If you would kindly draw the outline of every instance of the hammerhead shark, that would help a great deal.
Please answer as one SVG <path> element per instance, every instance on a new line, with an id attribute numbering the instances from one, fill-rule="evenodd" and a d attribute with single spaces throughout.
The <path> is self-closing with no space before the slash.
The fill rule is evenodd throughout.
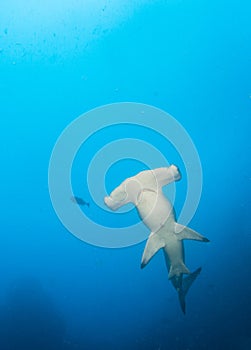
<path id="1" fill-rule="evenodd" d="M 168 277 L 171 281 L 178 294 L 180 305 L 183 312 L 185 315 L 186 309 L 185 297 L 190 287 L 202 269 L 200 268 L 191 273 L 185 264 L 184 257 L 184 246 L 183 241 L 186 239 L 204 242 L 209 242 L 209 240 L 195 231 L 176 222 L 175 214 L 171 202 L 167 199 L 162 190 L 162 187 L 175 181 L 180 180 L 181 176 L 179 169 L 174 165 L 170 165 L 172 166 L 143 171 L 132 177 L 126 179 L 116 188 L 111 192 L 110 196 L 106 196 L 104 199 L 105 204 L 112 210 L 116 210 L 130 202 L 136 206 L 139 215 L 144 223 L 151 231 L 144 250 L 141 262 L 141 268 L 144 268 L 155 254 L 161 249 L 164 251 L 164 255 L 168 272 Z M 184 273 L 189 276 L 183 277 Z"/>

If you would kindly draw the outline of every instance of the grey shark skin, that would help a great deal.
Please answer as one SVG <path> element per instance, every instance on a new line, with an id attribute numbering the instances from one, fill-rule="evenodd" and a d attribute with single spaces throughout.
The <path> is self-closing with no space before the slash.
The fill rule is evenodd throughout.
<path id="1" fill-rule="evenodd" d="M 151 232 L 149 236 L 142 256 L 141 267 L 144 268 L 156 253 L 161 249 L 163 250 L 168 272 L 168 277 L 171 281 L 178 294 L 181 308 L 184 314 L 186 312 L 185 297 L 190 287 L 202 269 L 200 268 L 191 273 L 185 264 L 184 257 L 184 246 L 183 241 L 186 239 L 204 242 L 210 242 L 207 238 L 187 227 L 177 223 L 172 205 L 162 192 L 162 187 L 175 181 L 180 180 L 181 176 L 179 170 L 174 164 L 169 167 L 160 168 L 140 172 L 136 175 L 125 180 L 108 196 L 104 198 L 104 202 L 110 209 L 115 210 L 130 202 L 135 205 L 142 220 Z M 184 273 L 189 276 L 183 277 Z"/>

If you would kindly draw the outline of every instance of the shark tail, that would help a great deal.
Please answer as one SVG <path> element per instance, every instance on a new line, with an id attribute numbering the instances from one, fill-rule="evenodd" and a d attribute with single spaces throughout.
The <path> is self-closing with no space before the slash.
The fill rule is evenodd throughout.
<path id="1" fill-rule="evenodd" d="M 195 280 L 200 273 L 201 272 L 201 268 L 198 268 L 197 270 L 182 279 L 180 287 L 176 287 L 174 281 L 173 283 L 178 293 L 179 301 L 182 311 L 185 315 L 186 311 L 186 303 L 185 298 L 188 291 Z"/>

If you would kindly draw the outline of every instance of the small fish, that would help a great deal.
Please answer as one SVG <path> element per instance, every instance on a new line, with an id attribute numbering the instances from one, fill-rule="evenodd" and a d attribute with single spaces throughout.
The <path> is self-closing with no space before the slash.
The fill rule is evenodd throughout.
<path id="1" fill-rule="evenodd" d="M 79 205 L 83 206 L 85 205 L 89 207 L 90 205 L 91 204 L 85 201 L 81 198 L 80 197 L 72 196 L 71 198 L 72 202 L 73 202 Z"/>

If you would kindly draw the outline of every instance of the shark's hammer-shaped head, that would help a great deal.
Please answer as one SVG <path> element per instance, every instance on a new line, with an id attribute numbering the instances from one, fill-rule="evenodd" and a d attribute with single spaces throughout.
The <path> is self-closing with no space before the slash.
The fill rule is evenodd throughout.
<path id="1" fill-rule="evenodd" d="M 136 206 L 138 199 L 138 197 L 142 187 L 135 177 L 132 177 L 127 179 L 118 186 L 115 190 L 111 192 L 110 196 L 106 196 L 104 199 L 105 204 L 112 210 L 114 210 L 114 211 L 118 209 L 124 205 L 130 202 L 134 203 Z"/>
<path id="2" fill-rule="evenodd" d="M 105 204 L 112 210 L 116 210 L 127 203 L 128 203 L 127 198 L 128 196 L 126 192 L 126 188 L 124 182 L 121 185 L 116 188 L 111 192 L 110 196 L 106 196 L 104 199 Z"/>

